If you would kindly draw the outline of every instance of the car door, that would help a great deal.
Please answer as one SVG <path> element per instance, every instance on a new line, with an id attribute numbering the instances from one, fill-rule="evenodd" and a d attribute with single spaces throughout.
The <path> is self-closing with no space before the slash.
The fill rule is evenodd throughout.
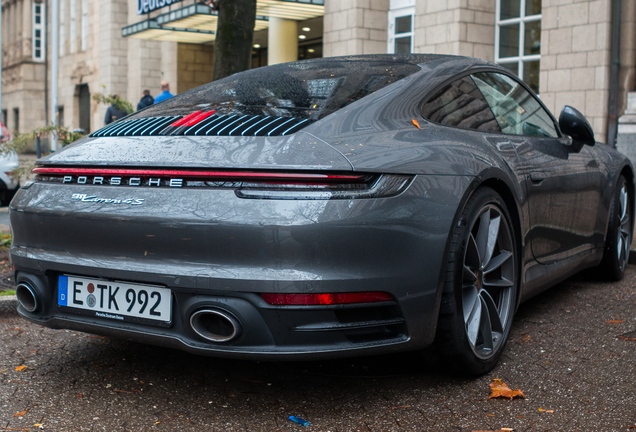
<path id="1" fill-rule="evenodd" d="M 512 135 L 511 142 L 517 151 L 520 172 L 527 190 L 530 228 L 528 239 L 535 259 L 542 264 L 549 264 L 594 248 L 595 227 L 600 203 L 600 176 L 599 167 L 589 147 L 585 146 L 578 152 L 573 149 L 569 139 L 561 136 L 553 118 L 531 93 L 515 79 L 502 73 L 490 72 L 472 73 L 472 78 L 488 103 L 504 134 Z"/>

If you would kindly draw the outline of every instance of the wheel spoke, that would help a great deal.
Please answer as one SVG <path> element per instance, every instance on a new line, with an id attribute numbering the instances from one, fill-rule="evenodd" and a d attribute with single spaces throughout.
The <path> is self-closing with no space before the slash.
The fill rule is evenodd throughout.
<path id="1" fill-rule="evenodd" d="M 488 309 L 492 331 L 497 332 L 503 332 L 503 328 L 501 320 L 500 313 L 496 305 L 494 300 L 489 292 L 485 290 L 480 291 L 480 295 L 485 304 Z"/>
<path id="2" fill-rule="evenodd" d="M 479 254 L 480 261 L 479 264 L 479 268 L 482 269 L 486 262 L 485 258 L 487 253 L 490 228 L 490 211 L 488 208 L 480 217 L 480 221 L 478 230 L 476 238 L 476 243 Z"/>
<path id="3" fill-rule="evenodd" d="M 501 215 L 491 219 L 488 234 L 488 240 L 486 254 L 482 261 L 482 268 L 486 268 L 490 262 L 498 239 L 500 225 L 501 219 Z"/>
<path id="4" fill-rule="evenodd" d="M 509 251 L 501 251 L 501 253 L 492 259 L 488 265 L 488 267 L 484 270 L 484 274 L 486 275 L 492 272 L 502 266 L 513 254 Z"/>
<path id="5" fill-rule="evenodd" d="M 481 317 L 480 321 L 479 330 L 483 345 L 479 348 L 492 350 L 493 348 L 492 326 L 491 319 L 491 315 L 488 308 L 483 296 L 480 296 L 481 312 Z M 496 311 L 494 315 L 497 315 Z"/>
<path id="6" fill-rule="evenodd" d="M 477 294 L 476 300 L 472 309 L 470 312 L 467 321 L 465 319 L 467 336 L 471 344 L 475 346 L 479 332 L 480 327 L 480 323 L 482 315 L 482 304 Z"/>
<path id="7" fill-rule="evenodd" d="M 464 287 L 465 286 L 472 286 L 477 281 L 477 277 L 476 275 L 468 266 L 464 265 L 463 280 Z"/>
<path id="8" fill-rule="evenodd" d="M 628 208 L 627 204 L 628 200 L 628 196 L 627 191 L 625 186 L 624 185 L 621 189 L 620 194 L 620 200 L 621 208 L 620 216 L 621 222 L 623 218 L 628 212 Z"/>
<path id="9" fill-rule="evenodd" d="M 466 254 L 464 262 L 465 266 L 467 265 L 475 269 L 479 269 L 480 263 L 480 257 L 476 241 L 474 237 L 471 232 L 469 237 L 467 247 Z"/>
<path id="10" fill-rule="evenodd" d="M 617 240 L 617 254 L 619 259 L 619 261 L 622 255 L 621 253 L 623 249 L 623 244 L 624 244 L 622 235 L 619 232 Z"/>
<path id="11" fill-rule="evenodd" d="M 479 300 L 478 289 L 474 286 L 470 287 L 465 287 L 462 296 L 463 306 L 464 320 L 467 325 L 471 316 L 475 310 L 476 305 Z"/>
<path id="12" fill-rule="evenodd" d="M 484 279 L 483 284 L 485 286 L 500 288 L 506 288 L 511 287 L 513 286 L 513 282 L 505 278 L 500 278 L 502 279 L 494 280 L 488 280 Z"/>

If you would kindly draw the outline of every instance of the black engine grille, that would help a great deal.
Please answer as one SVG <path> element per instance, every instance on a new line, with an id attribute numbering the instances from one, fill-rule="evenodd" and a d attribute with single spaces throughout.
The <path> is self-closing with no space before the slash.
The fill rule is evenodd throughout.
<path id="1" fill-rule="evenodd" d="M 175 116 L 153 117 L 120 121 L 106 126 L 91 134 L 91 137 L 143 136 L 195 135 L 200 136 L 281 136 L 294 133 L 311 124 L 311 120 L 292 117 L 230 114 L 223 115 L 211 115 L 204 120 L 191 126 L 170 127 L 183 116 Z"/>

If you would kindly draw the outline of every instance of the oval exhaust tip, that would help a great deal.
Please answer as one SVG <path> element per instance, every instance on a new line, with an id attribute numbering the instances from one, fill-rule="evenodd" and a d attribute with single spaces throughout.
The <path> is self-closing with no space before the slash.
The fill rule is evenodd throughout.
<path id="1" fill-rule="evenodd" d="M 24 282 L 22 282 L 17 285 L 16 290 L 16 296 L 19 303 L 26 311 L 30 313 L 34 313 L 38 311 L 40 307 L 40 303 L 37 295 L 34 289 L 28 284 Z"/>
<path id="2" fill-rule="evenodd" d="M 222 343 L 229 342 L 237 338 L 240 333 L 240 326 L 237 320 L 228 313 L 214 309 L 203 309 L 192 314 L 190 318 L 190 324 L 192 328 L 198 335 L 207 340 L 217 343 Z"/>

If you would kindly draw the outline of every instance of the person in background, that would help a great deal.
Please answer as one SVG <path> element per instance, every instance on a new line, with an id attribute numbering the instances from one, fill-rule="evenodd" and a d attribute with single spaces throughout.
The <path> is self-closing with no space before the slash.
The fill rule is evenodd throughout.
<path id="1" fill-rule="evenodd" d="M 127 115 L 127 113 L 117 108 L 116 104 L 112 104 L 112 105 L 108 107 L 105 116 L 105 120 L 104 120 L 106 125 L 110 124 L 112 122 L 120 119 Z M 118 98 L 118 95 L 116 95 L 112 96 L 116 99 Z"/>
<path id="2" fill-rule="evenodd" d="M 155 98 L 154 103 L 156 104 L 165 100 L 173 97 L 174 95 L 170 93 L 170 89 L 169 84 L 166 80 L 161 82 L 161 87 L 162 93 Z"/>
<path id="3" fill-rule="evenodd" d="M 146 107 L 154 104 L 155 102 L 154 98 L 150 95 L 150 91 L 146 89 L 147 90 L 143 90 L 143 95 L 140 101 L 137 106 L 138 111 Z"/>

